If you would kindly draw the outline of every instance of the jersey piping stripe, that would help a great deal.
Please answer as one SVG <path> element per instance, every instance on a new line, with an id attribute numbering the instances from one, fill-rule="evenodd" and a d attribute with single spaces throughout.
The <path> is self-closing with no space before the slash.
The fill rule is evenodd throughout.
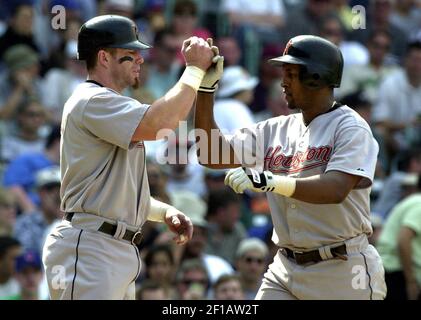
<path id="1" fill-rule="evenodd" d="M 136 246 L 137 245 L 133 245 L 137 256 L 138 262 L 138 266 L 136 275 L 132 282 L 132 283 L 135 282 L 139 275 L 140 271 L 140 266 L 141 268 L 140 263 L 141 263 L 140 260 L 138 249 Z"/>
<path id="2" fill-rule="evenodd" d="M 74 294 L 74 290 L 75 282 L 77 274 L 77 270 L 78 256 L 78 249 L 80 242 L 81 235 L 83 231 L 84 230 L 81 230 L 78 237 L 78 240 L 76 248 L 76 255 L 75 264 L 74 271 L 75 269 L 74 276 L 72 283 L 71 296 L 71 300 L 74 300 L 73 296 Z"/>
<path id="3" fill-rule="evenodd" d="M 368 277 L 369 281 L 370 295 L 370 300 L 374 299 L 373 298 L 373 290 L 371 286 L 371 276 L 369 272 L 368 271 L 368 267 L 365 255 L 361 252 L 361 254 L 363 257 L 366 269 L 366 273 Z"/>
<path id="4" fill-rule="evenodd" d="M 326 162 L 319 162 L 317 163 L 312 164 L 296 169 L 292 170 L 284 169 L 274 170 L 270 170 L 271 172 L 276 173 L 295 173 L 311 169 L 321 166 L 325 165 L 328 163 Z"/>

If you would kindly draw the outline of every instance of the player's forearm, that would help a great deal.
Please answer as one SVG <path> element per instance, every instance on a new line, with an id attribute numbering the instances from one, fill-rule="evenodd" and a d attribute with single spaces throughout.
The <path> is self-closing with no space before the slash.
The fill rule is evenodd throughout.
<path id="1" fill-rule="evenodd" d="M 189 113 L 194 102 L 195 92 L 190 88 L 182 84 L 183 88 L 178 90 L 177 95 L 174 91 L 170 90 L 166 96 L 156 101 L 152 104 L 139 124 L 132 138 L 132 141 L 153 140 L 160 139 L 160 130 L 175 130 L 178 126 L 180 121 L 186 119 L 188 114 Z"/>
<path id="2" fill-rule="evenodd" d="M 402 267 L 405 277 L 406 282 L 416 282 L 416 280 L 413 268 L 412 249 L 412 240 L 415 235 L 414 231 L 412 229 L 405 227 L 401 227 L 401 229 L 398 238 L 398 248 L 399 256 Z"/>
<path id="3" fill-rule="evenodd" d="M 212 169 L 221 169 L 238 167 L 240 165 L 236 163 L 234 153 L 229 143 L 221 132 L 214 119 L 213 112 L 213 106 L 214 96 L 213 94 L 198 92 L 194 118 L 195 124 L 195 133 L 197 141 L 197 154 L 199 162 L 202 165 Z"/>
<path id="4" fill-rule="evenodd" d="M 343 202 L 350 192 L 359 181 L 361 177 L 354 176 L 339 172 L 332 171 L 325 174 L 304 178 L 297 179 L 295 191 L 292 196 L 292 198 L 302 201 L 315 204 L 337 204 Z"/>
<path id="5" fill-rule="evenodd" d="M 137 127 L 131 141 L 152 140 L 156 140 L 161 138 L 159 132 L 161 130 L 175 130 L 179 125 L 179 121 L 186 119 L 192 107 L 202 80 L 206 72 L 196 66 L 188 66 L 180 79 L 174 87 L 169 90 L 165 96 L 159 99 L 152 104 Z M 163 132 L 163 137 L 168 134 Z"/>
<path id="6" fill-rule="evenodd" d="M 147 220 L 151 221 L 160 222 L 164 222 L 165 220 L 166 213 L 167 211 L 171 206 L 165 203 L 155 199 L 151 196 L 150 209 L 149 213 L 147 219 Z"/>

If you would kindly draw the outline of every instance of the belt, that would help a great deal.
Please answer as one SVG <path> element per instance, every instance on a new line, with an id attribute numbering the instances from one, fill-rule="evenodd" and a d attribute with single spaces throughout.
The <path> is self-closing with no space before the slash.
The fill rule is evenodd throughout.
<path id="1" fill-rule="evenodd" d="M 310 263 L 317 263 L 321 261 L 326 260 L 321 257 L 319 250 L 315 250 L 306 252 L 294 251 L 287 248 L 281 248 L 287 257 L 295 261 L 297 264 L 302 265 Z M 332 254 L 333 258 L 338 258 L 342 260 L 348 260 L 347 256 L 346 245 L 342 243 L 342 245 L 335 247 L 329 249 Z"/>
<path id="2" fill-rule="evenodd" d="M 127 241 L 133 244 L 134 245 L 140 245 L 142 238 L 140 231 L 135 232 L 130 230 L 126 229 L 125 233 L 122 238 L 122 239 Z M 109 235 L 114 236 L 117 230 L 117 225 L 106 222 L 103 222 L 98 231 L 102 232 Z M 67 211 L 64 215 L 64 219 L 70 222 L 71 222 L 72 219 L 74 215 L 74 213 L 67 213 Z"/>

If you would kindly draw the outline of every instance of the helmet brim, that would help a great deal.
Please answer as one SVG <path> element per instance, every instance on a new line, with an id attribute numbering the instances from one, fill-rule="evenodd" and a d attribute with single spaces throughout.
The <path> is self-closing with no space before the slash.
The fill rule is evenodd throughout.
<path id="1" fill-rule="evenodd" d="M 118 48 L 136 50 L 140 50 L 151 49 L 152 47 L 152 46 L 146 43 L 137 40 L 135 41 L 123 44 L 120 44 L 109 46 L 111 48 Z"/>
<path id="2" fill-rule="evenodd" d="M 284 55 L 282 56 L 268 60 L 269 64 L 276 66 L 280 66 L 284 64 L 285 63 L 293 64 L 304 65 L 306 64 L 306 62 L 298 58 L 288 55 Z"/>

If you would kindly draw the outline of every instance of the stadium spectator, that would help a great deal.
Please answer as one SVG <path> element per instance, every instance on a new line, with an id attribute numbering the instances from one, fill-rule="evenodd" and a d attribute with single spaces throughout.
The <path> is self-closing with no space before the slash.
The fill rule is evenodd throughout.
<path id="1" fill-rule="evenodd" d="M 404 199 L 395 206 L 385 223 L 384 227 L 377 244 L 384 266 L 386 272 L 385 277 L 388 290 L 386 299 L 391 300 L 421 300 L 421 215 L 421 175 L 416 175 L 417 184 L 416 193 L 409 196 Z"/>
<path id="2" fill-rule="evenodd" d="M 244 300 L 245 298 L 244 293 L 240 279 L 239 275 L 233 274 L 228 275 L 223 275 L 219 277 L 213 286 L 214 300 L 222 300 L 224 301 L 229 300 Z"/>
<path id="3" fill-rule="evenodd" d="M 241 213 L 240 209 L 241 205 L 241 198 L 231 190 L 226 187 L 210 192 L 207 200 L 208 208 L 207 215 L 206 217 L 209 223 L 207 245 L 205 249 L 206 253 L 219 256 L 225 259 L 232 265 L 234 265 L 237 249 L 239 244 L 247 235 L 245 228 L 240 221 L 240 217 Z"/>
<path id="4" fill-rule="evenodd" d="M 39 171 L 36 177 L 36 185 L 40 199 L 40 206 L 39 210 L 20 216 L 17 220 L 15 228 L 15 236 L 21 243 L 25 249 L 31 249 L 40 253 L 42 250 L 45 231 L 49 225 L 62 218 L 62 213 L 60 209 L 60 167 L 52 166 Z"/>
<path id="5" fill-rule="evenodd" d="M 6 236 L 0 236 L 0 300 L 13 300 L 17 298 L 20 292 L 20 288 L 19 284 L 15 278 L 14 278 L 16 266 L 16 258 L 20 255 L 21 247 L 19 241 L 13 238 Z"/>
<path id="6" fill-rule="evenodd" d="M 265 243 L 261 240 L 257 238 L 246 238 L 240 243 L 236 252 L 236 261 L 235 266 L 240 278 L 246 299 L 253 300 L 255 297 L 260 287 L 263 274 L 267 267 L 268 255 L 268 249 Z"/>

